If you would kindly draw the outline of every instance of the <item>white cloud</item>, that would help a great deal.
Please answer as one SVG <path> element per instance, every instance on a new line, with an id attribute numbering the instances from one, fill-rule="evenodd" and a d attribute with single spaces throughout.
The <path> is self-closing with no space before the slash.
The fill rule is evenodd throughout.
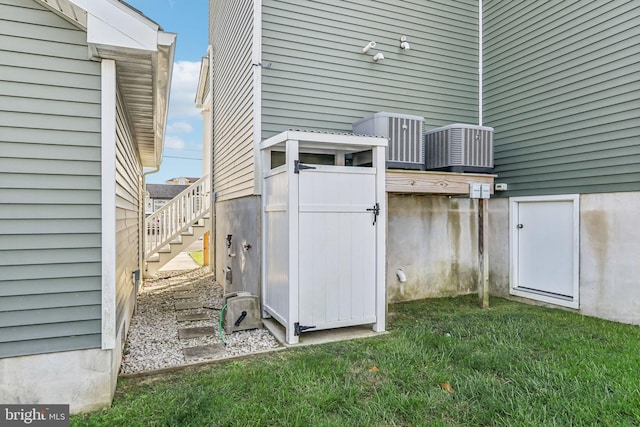
<path id="1" fill-rule="evenodd" d="M 166 131 L 168 133 L 173 133 L 184 134 L 193 132 L 194 128 L 189 122 L 183 121 L 178 121 L 176 122 L 168 123 Z"/>
<path id="2" fill-rule="evenodd" d="M 200 62 L 182 61 L 174 62 L 169 109 L 169 118 L 173 120 L 178 119 L 201 117 L 201 112 L 195 105 L 195 98 L 200 69 Z"/>
<path id="3" fill-rule="evenodd" d="M 165 141 L 165 148 L 168 149 L 176 150 L 180 150 L 180 151 L 185 149 L 186 145 L 183 139 L 173 136 L 166 136 Z"/>

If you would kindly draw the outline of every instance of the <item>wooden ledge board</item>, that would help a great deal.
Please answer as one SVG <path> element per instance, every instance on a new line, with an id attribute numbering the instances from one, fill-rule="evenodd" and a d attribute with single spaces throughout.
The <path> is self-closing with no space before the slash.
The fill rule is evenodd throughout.
<path id="1" fill-rule="evenodd" d="M 426 171 L 396 170 L 386 170 L 386 191 L 389 193 L 409 193 L 428 194 L 451 195 L 464 195 L 469 194 L 469 185 L 472 183 L 488 183 L 491 187 L 491 194 L 494 194 L 494 180 L 497 175 L 485 174 L 444 172 Z"/>

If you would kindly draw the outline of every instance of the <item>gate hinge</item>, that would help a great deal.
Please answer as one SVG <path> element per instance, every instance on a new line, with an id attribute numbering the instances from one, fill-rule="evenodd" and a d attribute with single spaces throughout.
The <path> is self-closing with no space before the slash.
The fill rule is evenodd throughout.
<path id="1" fill-rule="evenodd" d="M 303 332 L 306 330 L 315 328 L 317 326 L 304 326 L 299 324 L 299 322 L 296 322 L 294 325 L 294 336 L 298 336 Z"/>
<path id="2" fill-rule="evenodd" d="M 294 163 L 294 173 L 298 174 L 301 170 L 312 169 L 316 169 L 315 167 L 307 165 L 302 163 L 298 160 L 295 160 Z"/>

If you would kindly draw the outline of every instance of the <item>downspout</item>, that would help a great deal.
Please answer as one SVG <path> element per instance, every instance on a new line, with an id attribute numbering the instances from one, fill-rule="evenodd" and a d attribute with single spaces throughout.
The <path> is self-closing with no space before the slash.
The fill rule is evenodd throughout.
<path id="1" fill-rule="evenodd" d="M 479 102 L 478 118 L 479 126 L 483 126 L 483 0 L 479 0 L 479 52 L 478 59 L 479 57 L 478 68 L 478 104 Z"/>
<path id="2" fill-rule="evenodd" d="M 253 5 L 253 28 L 252 51 L 253 85 L 253 137 L 254 179 L 254 194 L 261 195 L 262 183 L 262 177 L 260 161 L 260 151 L 259 146 L 262 136 L 262 89 L 261 91 L 262 78 L 262 0 L 254 0 Z"/>
<path id="3" fill-rule="evenodd" d="M 207 53 L 209 60 L 209 67 L 208 71 L 209 75 L 209 123 L 205 124 L 210 128 L 209 137 L 211 145 L 209 163 L 210 161 L 209 176 L 209 195 L 210 199 L 211 231 L 209 250 L 210 259 L 209 262 L 213 277 L 216 278 L 216 259 L 217 255 L 216 240 L 217 233 L 216 230 L 217 226 L 216 209 L 216 195 L 214 187 L 215 148 L 214 135 L 215 131 L 214 124 L 214 92 L 215 88 L 214 83 L 214 63 L 213 54 L 214 56 L 213 46 L 210 44 L 207 49 Z"/>

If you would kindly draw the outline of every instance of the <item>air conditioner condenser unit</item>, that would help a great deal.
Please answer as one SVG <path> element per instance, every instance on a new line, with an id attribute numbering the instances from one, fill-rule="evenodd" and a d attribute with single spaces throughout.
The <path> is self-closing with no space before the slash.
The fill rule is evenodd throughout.
<path id="1" fill-rule="evenodd" d="M 493 172 L 493 128 L 483 126 L 464 124 L 453 124 L 426 131 L 424 136 L 425 152 L 425 162 L 426 170 L 435 170 L 455 172 L 488 173 Z"/>
<path id="2" fill-rule="evenodd" d="M 424 118 L 419 116 L 384 112 L 380 112 L 364 118 L 353 123 L 352 127 L 355 134 L 385 137 L 389 139 L 387 150 L 386 167 L 391 168 L 424 170 L 424 147 L 422 140 Z"/>

